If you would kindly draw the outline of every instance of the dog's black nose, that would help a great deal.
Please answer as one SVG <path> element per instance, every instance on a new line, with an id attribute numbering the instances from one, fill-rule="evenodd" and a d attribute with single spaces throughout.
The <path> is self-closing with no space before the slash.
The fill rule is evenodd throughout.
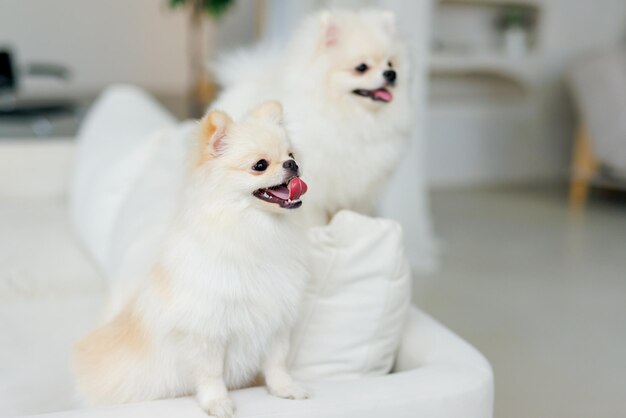
<path id="1" fill-rule="evenodd" d="M 288 160 L 283 163 L 283 168 L 292 172 L 297 173 L 299 168 L 295 160 Z"/>
<path id="2" fill-rule="evenodd" d="M 387 70 L 383 72 L 383 76 L 385 79 L 386 80 L 391 83 L 395 82 L 396 78 L 396 72 L 393 70 Z"/>

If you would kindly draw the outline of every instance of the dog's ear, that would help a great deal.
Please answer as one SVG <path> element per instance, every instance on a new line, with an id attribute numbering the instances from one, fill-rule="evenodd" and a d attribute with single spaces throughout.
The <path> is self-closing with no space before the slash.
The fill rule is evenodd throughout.
<path id="1" fill-rule="evenodd" d="M 221 111 L 209 111 L 200 122 L 200 140 L 204 155 L 218 156 L 223 153 L 226 145 L 224 139 L 226 136 L 230 127 L 233 122 L 229 115 Z"/>
<path id="2" fill-rule="evenodd" d="M 333 20 L 331 13 L 326 10 L 320 13 L 320 24 L 321 44 L 327 47 L 337 44 L 339 37 L 339 30 L 337 24 Z"/>
<path id="3" fill-rule="evenodd" d="M 268 122 L 279 125 L 283 123 L 283 108 L 280 102 L 273 100 L 265 102 L 255 109 L 250 115 L 251 118 Z"/>
<path id="4" fill-rule="evenodd" d="M 396 17 L 393 11 L 386 10 L 386 11 L 381 12 L 381 18 L 383 27 L 386 32 L 395 37 L 396 33 Z"/>

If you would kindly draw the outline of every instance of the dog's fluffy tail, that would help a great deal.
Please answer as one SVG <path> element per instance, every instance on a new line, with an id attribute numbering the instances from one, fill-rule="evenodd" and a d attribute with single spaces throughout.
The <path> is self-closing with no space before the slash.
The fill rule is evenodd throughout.
<path id="1" fill-rule="evenodd" d="M 220 55 L 211 65 L 212 70 L 218 84 L 223 88 L 227 88 L 237 84 L 254 82 L 265 77 L 279 64 L 280 56 L 280 48 L 275 44 L 260 44 L 255 47 L 237 50 L 231 53 Z"/>

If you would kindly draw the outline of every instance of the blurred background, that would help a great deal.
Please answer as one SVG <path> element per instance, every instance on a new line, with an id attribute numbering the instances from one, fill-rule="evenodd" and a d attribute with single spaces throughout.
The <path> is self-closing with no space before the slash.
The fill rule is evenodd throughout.
<path id="1" fill-rule="evenodd" d="M 216 93 L 207 64 L 217 54 L 261 40 L 286 38 L 302 16 L 321 7 L 387 7 L 397 11 L 399 22 L 414 55 L 417 98 L 414 141 L 420 150 L 422 178 L 406 180 L 423 183 L 440 257 L 428 271 L 416 271 L 414 301 L 480 349 L 493 364 L 496 378 L 496 417 L 626 417 L 626 200 L 620 190 L 626 188 L 626 0 L 407 0 L 403 1 L 239 0 L 223 8 L 194 10 L 192 4 L 173 0 L 0 0 L 0 201 L 44 193 L 52 197 L 63 193 L 73 154 L 72 142 L 86 109 L 103 89 L 116 82 L 132 83 L 147 89 L 180 119 L 196 116 Z M 16 210 L 5 202 L 4 211 Z"/>

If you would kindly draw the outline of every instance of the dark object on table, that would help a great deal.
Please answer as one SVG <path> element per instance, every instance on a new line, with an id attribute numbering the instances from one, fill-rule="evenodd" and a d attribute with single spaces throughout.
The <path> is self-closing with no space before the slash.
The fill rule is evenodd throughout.
<path id="1" fill-rule="evenodd" d="M 19 85 L 20 74 L 14 60 L 12 52 L 8 49 L 0 50 L 0 117 L 22 118 L 43 117 L 54 114 L 71 112 L 75 106 L 73 101 L 65 99 L 39 99 L 31 98 L 27 99 L 20 96 Z M 22 73 L 23 76 L 32 77 L 50 77 L 62 80 L 68 80 L 70 76 L 68 69 L 60 65 L 44 63 L 32 63 L 25 66 Z"/>
<path id="2" fill-rule="evenodd" d="M 7 92 L 15 92 L 17 83 L 15 72 L 13 68 L 10 52 L 5 50 L 0 50 L 0 94 Z"/>

